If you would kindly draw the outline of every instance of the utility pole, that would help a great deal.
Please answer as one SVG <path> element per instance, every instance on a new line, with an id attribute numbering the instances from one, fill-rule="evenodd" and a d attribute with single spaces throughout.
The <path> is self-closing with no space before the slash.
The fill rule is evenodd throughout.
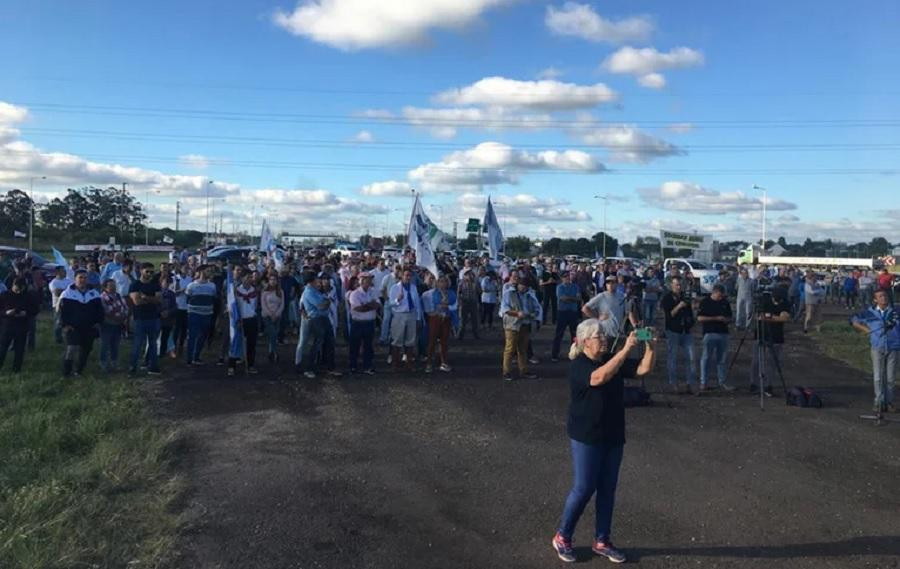
<path id="1" fill-rule="evenodd" d="M 608 195 L 595 195 L 594 198 L 598 199 L 602 199 L 604 203 L 603 212 L 603 233 L 602 256 L 605 261 L 607 254 L 606 250 L 607 234 L 607 217 Z"/>
<path id="2" fill-rule="evenodd" d="M 180 201 L 176 201 L 176 232 L 179 231 L 180 227 Z"/>
<path id="3" fill-rule="evenodd" d="M 30 177 L 30 216 L 29 239 L 29 249 L 33 251 L 34 246 L 33 243 L 34 225 L 35 211 L 35 207 L 33 191 L 34 180 L 37 179 L 46 180 L 46 176 L 42 176 L 38 177 Z"/>

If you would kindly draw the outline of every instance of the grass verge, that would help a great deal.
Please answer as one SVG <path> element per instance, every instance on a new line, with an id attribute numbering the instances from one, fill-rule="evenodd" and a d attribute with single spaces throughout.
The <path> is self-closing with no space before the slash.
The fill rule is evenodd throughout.
<path id="1" fill-rule="evenodd" d="M 872 374 L 872 363 L 870 353 L 870 346 L 868 338 L 857 331 L 844 319 L 832 320 L 824 322 L 816 340 L 825 355 L 843 362 L 870 375 Z"/>
<path id="2" fill-rule="evenodd" d="M 39 322 L 38 351 L 26 354 L 24 373 L 14 377 L 10 372 L 11 352 L 0 376 L 0 564 L 4 569 L 96 567 L 159 567 L 166 561 L 179 527 L 179 517 L 173 506 L 183 487 L 172 466 L 180 442 L 175 432 L 161 427 L 150 413 L 139 386 L 122 375 L 106 376 L 92 373 L 96 363 L 90 363 L 83 377 L 66 380 L 61 379 L 61 347 L 54 343 L 50 320 L 44 312 Z M 95 362 L 100 342 L 96 342 L 91 361 Z"/>

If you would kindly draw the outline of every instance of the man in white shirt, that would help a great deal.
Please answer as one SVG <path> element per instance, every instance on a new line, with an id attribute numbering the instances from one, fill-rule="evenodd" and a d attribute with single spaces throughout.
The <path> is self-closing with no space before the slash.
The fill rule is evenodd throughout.
<path id="1" fill-rule="evenodd" d="M 380 294 L 383 301 L 383 310 L 380 339 L 380 345 L 389 345 L 390 341 L 390 332 L 393 313 L 391 305 L 388 301 L 391 288 L 400 281 L 402 271 L 401 266 L 398 262 L 394 267 L 394 271 L 388 274 L 383 277 L 381 286 L 379 288 Z M 388 363 L 390 364 L 393 358 L 390 355 Z"/>
<path id="2" fill-rule="evenodd" d="M 371 272 L 364 272 L 359 275 L 361 285 L 349 294 L 350 316 L 350 373 L 356 373 L 360 346 L 363 351 L 363 374 L 374 375 L 373 363 L 374 351 L 373 345 L 377 310 L 380 306 L 377 289 L 372 286 L 374 278 Z"/>
<path id="3" fill-rule="evenodd" d="M 75 281 L 67 277 L 67 271 L 65 267 L 59 266 L 55 272 L 55 278 L 48 284 L 52 299 L 52 305 L 54 316 L 54 335 L 57 344 L 63 344 L 63 339 L 62 330 L 59 321 L 59 303 L 61 294 Z"/>
<path id="4" fill-rule="evenodd" d="M 406 371 L 414 371 L 415 354 L 414 349 L 417 343 L 417 325 L 423 318 L 422 304 L 416 287 L 412 280 L 412 270 L 404 269 L 400 281 L 391 287 L 389 295 L 389 302 L 393 314 L 391 325 L 391 340 L 392 358 L 395 368 L 399 368 L 401 349 L 406 355 Z"/>

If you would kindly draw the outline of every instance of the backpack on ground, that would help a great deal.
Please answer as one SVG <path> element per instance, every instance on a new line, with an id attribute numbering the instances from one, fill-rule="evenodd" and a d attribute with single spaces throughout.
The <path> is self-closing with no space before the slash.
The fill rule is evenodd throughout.
<path id="1" fill-rule="evenodd" d="M 788 390 L 786 397 L 786 403 L 790 406 L 806 407 L 819 408 L 823 407 L 823 402 L 820 396 L 812 389 L 801 386 L 794 386 Z"/>

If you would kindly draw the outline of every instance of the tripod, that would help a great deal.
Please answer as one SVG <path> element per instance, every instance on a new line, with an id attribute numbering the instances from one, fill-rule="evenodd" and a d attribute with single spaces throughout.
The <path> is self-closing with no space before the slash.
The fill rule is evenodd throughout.
<path id="1" fill-rule="evenodd" d="M 759 318 L 758 308 L 763 298 L 756 298 L 750 316 L 755 332 L 756 338 L 755 355 L 757 363 L 757 382 L 760 400 L 760 409 L 764 410 L 766 371 L 768 367 L 768 358 L 771 357 L 784 391 L 787 403 L 787 395 L 788 391 L 786 385 L 777 351 L 774 348 L 774 343 L 767 333 L 768 329 L 763 320 Z M 727 376 L 730 377 L 731 371 L 749 334 L 751 328 L 748 324 L 741 338 L 729 365 Z"/>

